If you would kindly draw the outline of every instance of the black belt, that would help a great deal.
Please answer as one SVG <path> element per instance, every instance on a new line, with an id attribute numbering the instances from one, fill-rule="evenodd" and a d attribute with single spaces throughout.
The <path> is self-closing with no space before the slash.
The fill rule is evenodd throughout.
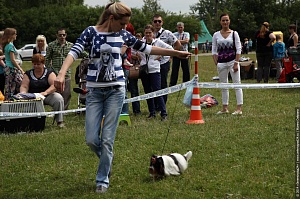
<path id="1" fill-rule="evenodd" d="M 98 89 L 105 90 L 112 90 L 117 89 L 121 87 L 121 85 L 116 85 L 114 86 L 102 87 L 98 87 Z"/>

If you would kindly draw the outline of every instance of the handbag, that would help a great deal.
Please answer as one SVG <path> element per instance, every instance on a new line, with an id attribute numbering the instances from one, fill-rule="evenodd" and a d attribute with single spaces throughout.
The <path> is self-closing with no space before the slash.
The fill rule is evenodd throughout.
<path id="1" fill-rule="evenodd" d="M 136 64 L 138 65 L 131 66 L 129 69 L 129 73 L 128 78 L 131 79 L 138 79 L 139 77 L 140 69 L 140 65 Z"/>
<path id="2" fill-rule="evenodd" d="M 149 74 L 148 65 L 148 63 L 145 64 L 140 66 L 139 69 L 139 77 L 142 77 Z"/>
<path id="3" fill-rule="evenodd" d="M 146 64 L 140 66 L 139 69 L 139 76 L 140 78 L 144 76 L 149 74 L 148 63 L 150 57 L 151 56 L 146 54 Z"/>

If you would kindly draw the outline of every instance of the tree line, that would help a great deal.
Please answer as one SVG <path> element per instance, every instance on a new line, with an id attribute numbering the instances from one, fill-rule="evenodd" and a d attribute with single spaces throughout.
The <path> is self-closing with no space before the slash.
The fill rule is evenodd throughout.
<path id="1" fill-rule="evenodd" d="M 255 31 L 259 30 L 262 24 L 262 23 L 266 21 L 270 23 L 270 31 L 282 31 L 284 36 L 284 42 L 289 38 L 288 26 L 291 24 L 297 24 L 300 16 L 300 1 L 298 0 L 227 0 L 199 0 L 199 2 L 195 4 L 190 6 L 191 14 L 193 14 L 199 19 L 204 19 L 208 29 L 212 33 L 220 29 L 219 16 L 223 13 L 227 13 L 230 15 L 231 23 L 230 27 L 235 30 L 239 32 L 241 39 L 247 38 L 251 38 L 253 39 Z"/>
<path id="2" fill-rule="evenodd" d="M 143 0 L 143 4 L 142 8 L 132 8 L 132 13 L 131 22 L 134 26 L 137 32 L 142 32 L 145 25 L 151 22 L 152 17 L 154 13 L 158 13 L 162 15 L 165 23 L 163 27 L 172 31 L 176 31 L 176 24 L 179 20 L 185 23 L 185 31 L 189 32 L 193 40 L 193 34 L 201 34 L 200 19 L 204 20 L 211 34 L 220 29 L 219 19 L 219 15 L 225 12 L 230 14 L 231 22 L 231 28 L 239 32 L 241 39 L 246 38 L 252 38 L 255 31 L 259 29 L 261 25 L 264 21 L 268 21 L 271 25 L 271 30 L 282 31 L 286 40 L 288 36 L 288 32 L 287 28 L 289 24 L 296 23 L 299 16 L 300 4 L 300 0 L 246 0 L 242 1 L 238 0 L 199 0 L 199 2 L 190 6 L 190 13 L 186 14 L 179 13 L 174 13 L 162 8 L 158 0 Z M 104 9 L 104 6 L 90 7 L 84 4 L 84 0 L 45 0 L 41 1 L 21 0 L 0 0 L 0 5 L 1 9 L 0 16 L 0 30 L 10 27 L 17 28 L 18 36 L 15 44 L 18 48 L 27 43 L 34 43 L 37 35 L 42 34 L 46 36 L 48 42 L 52 41 L 56 38 L 55 34 L 58 28 L 63 27 L 67 29 L 68 36 L 67 41 L 75 42 L 78 37 L 85 28 L 90 25 L 95 25 Z"/>

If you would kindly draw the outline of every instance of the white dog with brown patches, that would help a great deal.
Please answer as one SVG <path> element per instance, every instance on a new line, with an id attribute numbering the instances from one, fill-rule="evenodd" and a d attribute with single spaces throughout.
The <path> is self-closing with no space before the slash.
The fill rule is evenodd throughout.
<path id="1" fill-rule="evenodd" d="M 168 155 L 164 155 L 160 156 L 152 155 L 150 162 L 149 172 L 151 176 L 155 178 L 157 177 L 161 177 L 173 175 L 179 175 L 183 173 L 187 168 L 188 166 L 188 162 L 192 156 L 192 152 L 190 151 L 183 155 L 182 155 L 178 153 L 172 153 Z"/>

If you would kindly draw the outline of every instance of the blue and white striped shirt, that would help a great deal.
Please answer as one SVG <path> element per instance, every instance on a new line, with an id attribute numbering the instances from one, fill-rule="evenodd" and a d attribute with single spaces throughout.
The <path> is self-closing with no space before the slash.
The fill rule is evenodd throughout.
<path id="1" fill-rule="evenodd" d="M 125 80 L 122 65 L 121 48 L 124 43 L 128 46 L 134 49 L 145 53 L 150 54 L 152 46 L 148 45 L 137 39 L 129 32 L 124 29 L 117 33 L 113 32 L 98 32 L 95 26 L 88 26 L 82 33 L 72 48 L 69 53 L 76 60 L 80 54 L 86 49 L 89 53 L 89 65 L 88 69 L 87 78 L 86 77 L 88 87 L 106 87 L 118 85 L 125 85 Z M 101 47 L 103 44 L 107 44 L 111 47 L 109 51 L 114 60 L 111 62 L 113 65 L 112 70 L 110 69 L 105 72 L 109 77 L 104 79 L 102 78 L 98 78 L 99 76 L 103 76 L 102 68 L 109 68 L 101 62 Z"/>

